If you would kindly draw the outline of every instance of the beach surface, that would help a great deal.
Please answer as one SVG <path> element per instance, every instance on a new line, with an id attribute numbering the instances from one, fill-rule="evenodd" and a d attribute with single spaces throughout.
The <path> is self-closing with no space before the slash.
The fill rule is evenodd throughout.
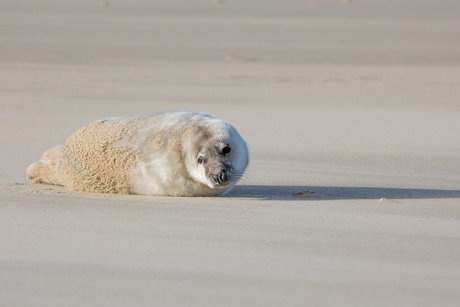
<path id="1" fill-rule="evenodd" d="M 0 306 L 457 306 L 460 299 L 460 2 L 442 0 L 360 1 L 202 0 L 116 1 L 1 0 L 0 11 Z M 251 161 L 245 176 L 226 198 L 183 198 L 98 194 L 74 192 L 59 186 L 33 184 L 26 177 L 27 166 L 38 161 L 47 149 L 59 144 L 80 127 L 97 119 L 183 109 L 201 111 L 232 123 L 248 143 Z"/>

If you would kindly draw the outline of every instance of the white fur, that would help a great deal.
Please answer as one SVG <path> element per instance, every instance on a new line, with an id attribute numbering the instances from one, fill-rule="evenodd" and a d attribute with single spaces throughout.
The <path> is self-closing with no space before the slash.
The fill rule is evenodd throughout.
<path id="1" fill-rule="evenodd" d="M 201 113 L 185 111 L 186 112 L 171 112 L 152 114 L 153 118 L 148 125 L 139 130 L 136 134 L 136 139 L 129 139 L 129 146 L 136 146 L 146 153 L 144 163 L 137 163 L 136 172 L 133 181 L 132 192 L 137 194 L 183 196 L 204 196 L 225 195 L 233 186 L 238 181 L 224 187 L 218 187 L 206 177 L 203 165 L 197 163 L 197 156 L 194 152 L 199 152 L 200 148 L 194 148 L 198 145 L 186 141 L 181 143 L 182 148 L 171 148 L 167 146 L 158 150 L 158 146 L 152 150 L 152 144 L 142 142 L 146 135 L 154 134 L 160 130 L 174 129 L 184 123 L 191 125 L 195 123 L 202 123 L 212 134 L 212 138 L 224 143 L 232 144 L 233 151 L 229 154 L 233 166 L 241 177 L 248 163 L 248 152 L 246 143 L 232 126 L 223 121 Z M 181 149 L 185 155 L 183 159 L 184 163 L 177 163 L 181 158 Z M 124 139 L 117 146 L 124 146 L 128 145 Z M 169 137 L 183 138 L 183 134 L 168 136 Z"/>

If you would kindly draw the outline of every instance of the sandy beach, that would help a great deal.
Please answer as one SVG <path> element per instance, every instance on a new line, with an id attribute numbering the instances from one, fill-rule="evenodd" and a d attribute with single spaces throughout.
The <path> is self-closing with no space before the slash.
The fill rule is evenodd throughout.
<path id="1" fill-rule="evenodd" d="M 460 2 L 451 0 L 349 1 L 213 0 L 110 1 L 1 0 L 0 13 L 0 306 L 458 306 L 460 295 Z M 59 186 L 33 184 L 26 177 L 27 166 L 38 161 L 46 149 L 64 142 L 67 137 L 83 125 L 102 118 L 183 109 L 204 112 L 223 119 L 235 126 L 249 145 L 250 164 L 244 177 L 227 197 L 185 198 L 96 194 L 71 191 Z"/>

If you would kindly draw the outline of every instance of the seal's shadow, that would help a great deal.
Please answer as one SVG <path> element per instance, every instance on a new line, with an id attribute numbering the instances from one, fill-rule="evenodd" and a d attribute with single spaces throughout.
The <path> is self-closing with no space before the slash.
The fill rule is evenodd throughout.
<path id="1" fill-rule="evenodd" d="M 236 185 L 231 192 L 226 195 L 227 197 L 250 198 L 272 200 L 288 200 L 292 201 L 307 200 L 323 200 L 346 199 L 380 199 L 384 198 L 391 199 L 431 199 L 454 198 L 460 198 L 460 190 L 413 189 L 386 188 L 366 187 L 334 187 L 312 186 L 294 186 L 248 185 Z"/>

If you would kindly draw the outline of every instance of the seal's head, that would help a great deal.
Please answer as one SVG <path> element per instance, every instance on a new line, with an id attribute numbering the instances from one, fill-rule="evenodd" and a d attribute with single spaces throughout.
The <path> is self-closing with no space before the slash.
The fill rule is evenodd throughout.
<path id="1" fill-rule="evenodd" d="M 245 142 L 233 126 L 221 120 L 211 118 L 194 126 L 189 132 L 188 142 L 183 142 L 183 149 L 185 156 L 185 163 L 188 171 L 191 177 L 212 189 L 223 189 L 221 194 L 225 194 L 242 176 L 248 164 L 249 159 L 247 146 Z"/>

